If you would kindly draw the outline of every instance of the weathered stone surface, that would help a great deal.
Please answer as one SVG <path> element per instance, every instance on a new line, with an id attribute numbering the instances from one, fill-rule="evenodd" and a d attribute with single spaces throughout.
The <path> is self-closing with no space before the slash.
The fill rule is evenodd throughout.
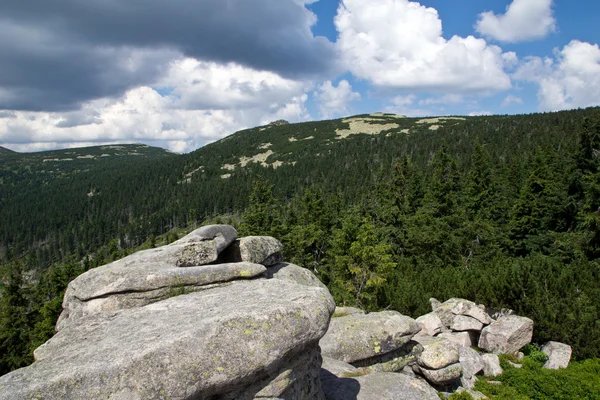
<path id="1" fill-rule="evenodd" d="M 280 263 L 267 269 L 264 275 L 268 278 L 288 280 L 301 285 L 319 287 L 327 290 L 327 287 L 310 271 L 294 264 L 286 263 Z"/>
<path id="2" fill-rule="evenodd" d="M 472 317 L 467 316 L 463 315 L 456 315 L 451 324 L 450 327 L 453 331 L 479 331 L 483 328 L 483 324 L 478 320 Z"/>
<path id="3" fill-rule="evenodd" d="M 530 343 L 533 335 L 533 322 L 531 319 L 514 315 L 510 315 L 501 317 L 497 320 L 482 330 L 478 347 L 486 351 L 498 354 L 515 354 L 524 346 Z"/>
<path id="4" fill-rule="evenodd" d="M 341 317 L 354 314 L 365 314 L 365 311 L 357 308 L 351 307 L 336 307 L 336 309 L 333 316 L 331 317 L 334 318 Z"/>
<path id="5" fill-rule="evenodd" d="M 421 380 L 413 378 L 404 374 L 392 373 L 377 373 L 375 374 L 361 376 L 354 378 L 338 378 L 330 374 L 326 374 L 322 375 L 322 380 L 323 390 L 327 400 L 435 400 L 439 400 L 436 390 Z"/>
<path id="6" fill-rule="evenodd" d="M 416 321 L 420 326 L 422 328 L 422 332 L 424 332 L 432 336 L 434 336 L 442 331 L 443 325 L 441 320 L 437 314 L 433 313 L 429 313 L 424 315 L 417 318 Z"/>
<path id="7" fill-rule="evenodd" d="M 482 393 L 468 388 L 463 388 L 456 389 L 456 393 L 468 392 L 467 393 L 474 399 L 472 400 L 484 400 L 489 398 Z"/>
<path id="8" fill-rule="evenodd" d="M 543 368 L 552 369 L 567 368 L 569 364 L 572 353 L 571 346 L 563 343 L 558 342 L 550 341 L 542 347 L 541 351 L 548 355 L 548 358 Z"/>
<path id="9" fill-rule="evenodd" d="M 505 308 L 498 308 L 486 307 L 486 311 L 494 321 L 501 317 L 511 315 L 515 315 L 515 314 L 514 310 Z"/>
<path id="10" fill-rule="evenodd" d="M 484 375 L 487 377 L 494 377 L 502 374 L 503 370 L 500 365 L 499 357 L 495 354 L 482 354 L 481 356 L 484 366 Z"/>
<path id="11" fill-rule="evenodd" d="M 462 376 L 468 379 L 473 377 L 484 369 L 484 363 L 479 353 L 477 353 L 474 349 L 466 347 L 459 347 L 459 361 L 462 367 Z"/>
<path id="12" fill-rule="evenodd" d="M 237 239 L 237 231 L 231 225 L 208 225 L 197 229 L 180 239 L 172 243 L 171 245 L 185 245 L 187 244 L 210 240 L 214 240 L 218 254 L 221 252 Z"/>
<path id="13" fill-rule="evenodd" d="M 332 319 L 326 335 L 321 339 L 320 344 L 323 355 L 346 362 L 351 362 L 372 357 L 393 351 L 401 347 L 409 341 L 420 329 L 417 323 L 411 318 L 394 311 L 384 311 L 365 315 L 354 314 Z"/>
<path id="14" fill-rule="evenodd" d="M 419 335 L 413 339 L 423 346 L 423 351 L 419 356 L 417 362 L 420 366 L 428 368 L 428 369 L 437 370 L 459 361 L 459 346 L 445 339 L 437 337 L 428 337 Z"/>
<path id="15" fill-rule="evenodd" d="M 282 261 L 281 251 L 283 250 L 283 245 L 275 238 L 267 236 L 248 236 L 235 241 L 223 252 L 219 260 L 223 262 L 250 262 L 270 266 L 276 265 Z"/>
<path id="16" fill-rule="evenodd" d="M 351 377 L 360 375 L 359 370 L 351 364 L 328 357 L 323 357 L 322 365 L 321 368 L 336 376 L 340 378 L 347 377 Z"/>
<path id="17" fill-rule="evenodd" d="M 448 327 L 452 326 L 455 316 L 459 315 L 472 317 L 485 325 L 490 324 L 492 320 L 486 311 L 473 302 L 468 300 L 455 298 L 452 298 L 438 305 L 433 312 L 439 316 L 444 326 Z"/>
<path id="18" fill-rule="evenodd" d="M 58 331 L 86 316 L 101 312 L 113 312 L 118 310 L 144 306 L 165 299 L 174 295 L 201 290 L 203 286 L 243 278 L 249 278 L 261 275 L 267 269 L 259 264 L 245 263 L 220 264 L 195 267 L 179 268 L 161 263 L 129 264 L 126 258 L 123 263 L 119 261 L 87 271 L 71 282 L 66 291 L 63 303 L 63 311 L 56 326 Z"/>
<path id="19" fill-rule="evenodd" d="M 174 254 L 177 258 L 175 262 L 176 266 L 183 267 L 197 266 L 209 264 L 214 262 L 218 259 L 219 253 L 231 244 L 237 237 L 237 231 L 232 227 L 228 225 L 211 225 L 199 228 L 182 238 L 163 248 L 177 249 Z M 133 257 L 139 256 L 141 252 L 137 252 Z M 150 249 L 148 255 L 152 254 Z"/>
<path id="20" fill-rule="evenodd" d="M 421 375 L 431 383 L 435 385 L 446 385 L 451 383 L 455 381 L 460 378 L 462 370 L 460 363 L 456 363 L 447 366 L 443 368 L 439 369 L 432 370 L 419 365 L 418 370 Z"/>
<path id="21" fill-rule="evenodd" d="M 423 346 L 414 341 L 407 342 L 407 344 L 396 350 L 385 354 L 376 356 L 366 359 L 360 360 L 353 362 L 353 365 L 366 373 L 387 372 L 398 372 L 402 370 L 407 366 L 415 363 L 423 351 Z"/>
<path id="22" fill-rule="evenodd" d="M 474 345 L 472 334 L 469 332 L 466 331 L 462 332 L 446 332 L 440 333 L 437 337 L 446 339 L 463 347 L 470 347 Z"/>
<path id="23" fill-rule="evenodd" d="M 282 381 L 283 393 L 295 386 L 296 379 L 287 379 L 281 376 L 288 362 L 312 347 L 325 332 L 335 306 L 330 294 L 323 289 L 299 285 L 282 280 L 235 281 L 209 290 L 179 296 L 138 308 L 123 310 L 110 314 L 96 314 L 63 329 L 37 350 L 38 361 L 28 367 L 15 371 L 0 378 L 0 399 L 13 400 L 40 397 L 50 399 L 81 399 L 102 398 L 138 400 L 152 398 L 184 399 L 203 398 L 233 392 L 241 392 L 257 382 Z M 311 379 L 298 379 L 302 387 Z M 276 393 L 265 385 L 261 389 Z"/>

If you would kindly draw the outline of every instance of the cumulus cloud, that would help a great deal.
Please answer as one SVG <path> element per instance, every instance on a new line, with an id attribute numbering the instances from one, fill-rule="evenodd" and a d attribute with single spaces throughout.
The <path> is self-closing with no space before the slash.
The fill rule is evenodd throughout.
<path id="1" fill-rule="evenodd" d="M 573 40 L 561 50 L 556 49 L 554 58 L 528 57 L 513 75 L 515 79 L 531 82 L 538 85 L 538 92 L 539 110 L 544 111 L 551 111 L 600 105 L 600 50 L 599 45 Z"/>
<path id="2" fill-rule="evenodd" d="M 163 79 L 156 83 L 171 88 L 163 95 L 151 87 L 143 86 L 131 89 L 119 98 L 108 97 L 85 102 L 81 110 L 66 112 L 48 112 L 14 111 L 9 114 L 13 117 L 0 119 L 0 143 L 19 151 L 27 151 L 100 144 L 142 142 L 180 152 L 187 152 L 219 139 L 240 129 L 268 123 L 273 120 L 284 119 L 291 121 L 302 121 L 310 118 L 305 106 L 308 97 L 306 92 L 310 87 L 300 82 L 284 78 L 272 72 L 260 71 L 230 63 L 225 65 L 188 59 L 182 59 L 171 64 Z"/>
<path id="3" fill-rule="evenodd" d="M 478 32 L 487 37 L 504 42 L 515 42 L 541 39 L 545 37 L 550 33 L 556 30 L 556 21 L 554 17 L 552 8 L 553 0 L 515 0 L 507 7 L 505 14 L 496 15 L 493 11 L 482 12 L 479 16 L 475 28 Z"/>
<path id="4" fill-rule="evenodd" d="M 222 64 L 231 62 L 257 70 L 268 70 L 287 78 L 296 79 L 325 74 L 334 68 L 333 44 L 326 39 L 312 35 L 311 28 L 318 18 L 304 6 L 313 2 L 308 0 L 283 1 L 277 0 L 205 0 L 201 1 L 175 0 L 118 1 L 92 0 L 81 2 L 70 0 L 32 0 L 26 2 L 14 1 L 0 2 L 0 109 L 39 111 L 63 111 L 77 109 L 80 104 L 99 98 L 116 97 L 133 88 L 150 84 L 162 76 L 174 59 L 184 56 Z"/>
<path id="5" fill-rule="evenodd" d="M 500 47 L 488 45 L 485 40 L 469 36 L 465 38 L 456 36 L 446 40 L 442 35 L 442 23 L 436 10 L 407 0 L 344 0 L 340 3 L 334 22 L 339 34 L 337 45 L 346 66 L 354 75 L 381 87 L 389 87 L 407 90 L 425 90 L 443 92 L 479 92 L 504 90 L 511 87 L 510 77 L 504 72 L 505 60 Z"/>
<path id="6" fill-rule="evenodd" d="M 506 96 L 502 103 L 502 107 L 507 107 L 513 104 L 523 104 L 523 100 L 519 97 L 512 94 L 510 94 Z"/>
<path id="7" fill-rule="evenodd" d="M 320 85 L 315 93 L 315 96 L 318 101 L 318 107 L 323 118 L 332 118 L 336 116 L 348 114 L 348 104 L 353 101 L 358 100 L 361 98 L 360 94 L 352 91 L 352 87 L 347 80 L 341 80 L 336 88 L 331 81 L 327 81 Z"/>

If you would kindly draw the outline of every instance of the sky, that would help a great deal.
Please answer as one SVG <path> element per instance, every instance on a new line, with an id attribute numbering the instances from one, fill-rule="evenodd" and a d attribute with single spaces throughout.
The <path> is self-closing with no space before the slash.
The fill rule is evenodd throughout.
<path id="1" fill-rule="evenodd" d="M 0 2 L 0 146 L 23 152 L 118 143 L 143 143 L 181 153 L 187 153 L 239 130 L 283 119 L 293 123 L 384 111 L 409 116 L 516 114 L 554 111 L 600 105 L 600 2 L 596 0 L 247 0 L 30 0 Z"/>

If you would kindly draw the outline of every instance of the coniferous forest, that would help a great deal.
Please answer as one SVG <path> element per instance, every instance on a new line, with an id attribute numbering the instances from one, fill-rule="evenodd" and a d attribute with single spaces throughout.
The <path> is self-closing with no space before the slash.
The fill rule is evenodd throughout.
<path id="1" fill-rule="evenodd" d="M 355 305 L 368 310 L 392 309 L 414 317 L 429 312 L 429 298 L 462 297 L 494 307 L 510 308 L 535 320 L 534 342 L 559 341 L 572 345 L 576 359 L 600 358 L 600 108 L 553 113 L 513 116 L 474 117 L 452 120 L 433 130 L 414 119 L 390 117 L 398 126 L 376 135 L 354 135 L 340 141 L 334 133 L 348 124 L 343 120 L 278 125 L 242 131 L 184 156 L 159 151 L 139 157 L 80 159 L 79 164 L 45 162 L 17 153 L 0 153 L 0 375 L 32 362 L 32 350 L 52 336 L 66 284 L 78 274 L 138 250 L 167 243 L 204 223 L 230 223 L 243 235 L 272 235 L 285 244 L 285 259 L 314 271 L 329 288 L 338 305 Z M 265 163 L 236 161 L 264 152 L 267 143 L 272 150 Z M 63 157 L 56 153 L 46 159 Z"/>

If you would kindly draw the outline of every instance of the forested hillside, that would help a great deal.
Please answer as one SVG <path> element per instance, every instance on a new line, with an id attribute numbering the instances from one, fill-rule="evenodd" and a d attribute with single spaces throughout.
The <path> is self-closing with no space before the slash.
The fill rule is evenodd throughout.
<path id="1" fill-rule="evenodd" d="M 313 270 L 326 283 L 339 304 L 356 305 L 371 310 L 389 308 L 414 316 L 428 312 L 428 298 L 463 297 L 495 307 L 510 307 L 536 321 L 535 341 L 557 340 L 571 344 L 578 357 L 600 357 L 600 127 L 600 108 L 534 115 L 423 119 L 381 114 L 299 124 L 276 124 L 242 131 L 187 155 L 160 156 L 156 153 L 136 162 L 116 163 L 104 162 L 101 168 L 75 167 L 50 176 L 41 166 L 51 161 L 36 160 L 16 171 L 9 156 L 0 155 L 0 239 L 3 293 L 0 299 L 0 374 L 30 362 L 32 350 L 51 335 L 65 285 L 77 274 L 140 248 L 158 245 L 205 221 L 233 223 L 242 235 L 269 234 L 284 240 L 286 259 Z"/>

